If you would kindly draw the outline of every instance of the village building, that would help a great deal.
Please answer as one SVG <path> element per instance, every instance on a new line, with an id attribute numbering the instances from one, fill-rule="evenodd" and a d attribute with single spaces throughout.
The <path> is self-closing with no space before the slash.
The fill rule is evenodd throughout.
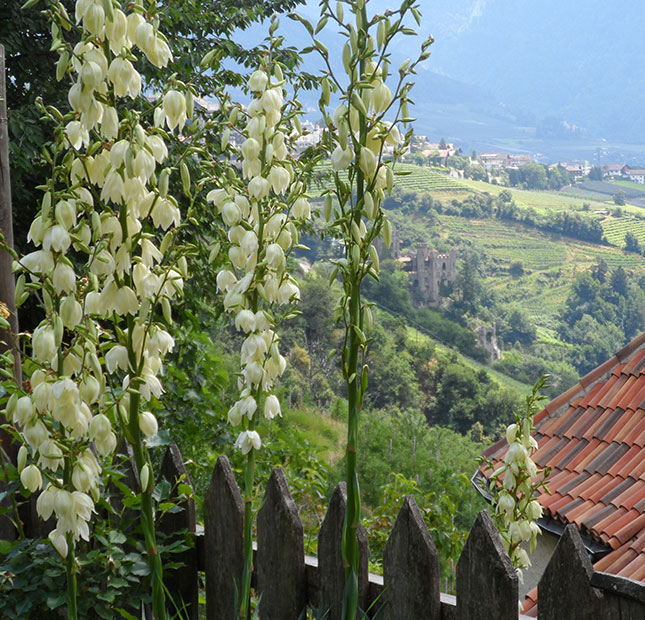
<path id="1" fill-rule="evenodd" d="M 624 164 L 604 164 L 600 166 L 603 176 L 609 178 L 619 178 L 625 175 L 625 170 L 627 166 Z"/>
<path id="2" fill-rule="evenodd" d="M 566 526 L 572 523 L 580 533 L 595 571 L 623 577 L 639 582 L 645 582 L 645 332 L 606 362 L 586 375 L 575 385 L 553 400 L 535 416 L 534 438 L 539 446 L 532 456 L 538 467 L 552 469 L 547 482 L 549 493 L 542 493 L 538 498 L 545 511 L 539 522 L 542 531 L 536 552 L 531 558 L 533 566 L 525 572 L 522 595 L 526 595 L 524 614 L 537 618 L 538 594 L 537 584 Z M 496 467 L 502 464 L 508 445 L 503 438 L 483 453 Z M 485 495 L 486 478 L 491 472 L 481 467 L 472 479 Z"/>
<path id="3" fill-rule="evenodd" d="M 479 156 L 486 170 L 517 169 L 533 161 L 529 154 L 497 153 L 493 152 L 491 153 L 481 153 Z"/>
<path id="4" fill-rule="evenodd" d="M 626 167 L 624 173 L 627 178 L 632 181 L 641 184 L 645 184 L 645 168 L 633 168 Z"/>

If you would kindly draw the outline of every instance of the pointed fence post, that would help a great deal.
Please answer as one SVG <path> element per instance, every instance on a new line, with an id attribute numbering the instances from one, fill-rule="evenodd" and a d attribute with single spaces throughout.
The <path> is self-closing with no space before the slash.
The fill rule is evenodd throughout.
<path id="1" fill-rule="evenodd" d="M 225 620 L 234 618 L 236 613 L 236 600 L 240 591 L 243 568 L 243 541 L 244 511 L 243 500 L 227 457 L 221 455 L 216 463 L 204 503 L 205 533 L 205 556 L 204 561 L 206 576 L 206 620 Z"/>
<path id="2" fill-rule="evenodd" d="M 602 592 L 590 586 L 594 570 L 577 528 L 573 525 L 568 525 L 559 541 L 551 559 L 542 576 L 538 585 L 538 607 L 540 620 L 572 620 L 580 618 L 601 618 L 601 611 L 603 600 Z"/>
<path id="3" fill-rule="evenodd" d="M 518 620 L 518 577 L 503 546 L 499 535 L 487 511 L 481 511 L 472 527 L 457 565 L 457 620 Z"/>
<path id="4" fill-rule="evenodd" d="M 198 620 L 199 614 L 197 557 L 194 542 L 196 527 L 195 503 L 193 499 L 180 499 L 183 494 L 179 493 L 178 484 L 185 484 L 192 488 L 177 444 L 170 444 L 164 457 L 159 476 L 160 480 L 165 479 L 171 486 L 169 500 L 182 508 L 181 512 L 167 512 L 160 518 L 159 531 L 166 535 L 165 544 L 174 543 L 177 539 L 187 541 L 191 546 L 182 552 L 165 556 L 163 561 L 181 564 L 178 568 L 164 571 L 164 581 L 169 594 L 168 607 L 172 612 L 179 613 L 184 620 Z"/>
<path id="5" fill-rule="evenodd" d="M 440 573 L 439 556 L 414 497 L 410 495 L 405 499 L 384 550 L 383 562 L 384 574 L 385 620 L 397 620 L 401 618 L 413 618 L 419 620 L 439 620 L 441 612 L 440 597 Z"/>
<path id="6" fill-rule="evenodd" d="M 257 555 L 258 592 L 260 596 L 260 617 L 264 620 L 298 620 L 307 603 L 307 587 L 304 556 L 304 532 L 297 508 L 289 492 L 285 475 L 282 469 L 275 467 L 268 482 L 262 507 L 258 513 L 257 522 L 257 536 L 258 540 Z"/>
<path id="7" fill-rule="evenodd" d="M 342 555 L 342 535 L 347 503 L 346 483 L 342 482 L 336 486 L 318 536 L 318 566 L 320 589 L 320 599 L 323 611 L 330 610 L 326 620 L 337 620 L 341 619 L 345 579 L 345 571 Z M 365 610 L 368 598 L 368 547 L 366 531 L 361 523 L 357 531 L 359 550 L 359 606 Z"/>

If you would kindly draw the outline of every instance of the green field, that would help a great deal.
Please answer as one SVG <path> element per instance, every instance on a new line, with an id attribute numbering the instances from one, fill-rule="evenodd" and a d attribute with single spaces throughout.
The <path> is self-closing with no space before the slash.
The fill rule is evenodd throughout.
<path id="1" fill-rule="evenodd" d="M 638 190 L 645 193 L 645 185 L 633 181 L 625 180 L 614 180 L 610 182 L 621 187 L 632 188 L 630 189 Z"/>
<path id="2" fill-rule="evenodd" d="M 546 342 L 554 340 L 555 336 L 551 329 L 570 292 L 571 282 L 575 274 L 588 269 L 602 258 L 612 270 L 620 266 L 629 271 L 640 275 L 645 274 L 645 260 L 640 256 L 624 252 L 616 247 L 602 246 L 547 234 L 521 225 L 493 220 L 474 220 L 456 216 L 440 215 L 441 236 L 457 237 L 476 249 L 483 251 L 489 259 L 488 271 L 492 271 L 485 279 L 485 286 L 496 293 L 504 303 L 521 303 L 529 312 L 538 327 L 540 339 Z M 515 262 L 520 262 L 525 270 L 525 275 L 517 280 L 508 274 L 508 267 Z M 645 234 L 645 222 L 637 221 L 643 227 L 641 231 Z M 623 218 L 609 218 L 617 220 L 615 226 L 622 222 Z"/>
<path id="3" fill-rule="evenodd" d="M 633 232 L 640 242 L 641 246 L 645 245 L 645 220 L 628 217 L 614 218 L 616 217 L 606 217 L 601 222 L 606 237 L 609 243 L 618 247 L 623 247 L 625 242 L 625 236 L 627 232 Z"/>

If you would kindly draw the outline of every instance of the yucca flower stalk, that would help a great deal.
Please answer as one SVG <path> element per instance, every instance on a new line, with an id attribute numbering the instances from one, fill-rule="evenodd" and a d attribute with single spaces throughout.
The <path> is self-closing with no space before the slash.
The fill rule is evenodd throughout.
<path id="1" fill-rule="evenodd" d="M 508 447 L 503 464 L 494 471 L 488 480 L 488 490 L 492 497 L 490 511 L 505 548 L 521 581 L 523 580 L 523 571 L 531 565 L 529 554 L 522 545 L 529 542 L 529 552 L 533 553 L 537 544 L 537 537 L 541 532 L 538 522 L 543 513 L 543 509 L 536 497 L 541 491 L 549 492 L 546 482 L 550 472 L 549 468 L 539 469 L 531 457 L 538 444 L 532 436 L 535 415 L 538 411 L 538 405 L 545 397 L 540 395 L 540 390 L 546 386 L 547 377 L 543 376 L 534 386 L 531 393 L 526 399 L 526 408 L 523 412 L 515 414 L 515 422 L 507 427 L 505 435 Z M 491 461 L 483 459 L 483 463 L 493 470 L 494 465 Z"/>
<path id="2" fill-rule="evenodd" d="M 187 272 L 186 258 L 172 245 L 181 216 L 175 200 L 167 194 L 169 169 L 156 173 L 167 157 L 166 131 L 182 127 L 189 112 L 185 96 L 170 84 L 167 92 L 158 97 L 153 120 L 141 114 L 141 77 L 136 69 L 137 53 L 159 68 L 171 61 L 171 51 L 140 2 L 130 3 L 123 12 L 120 2 L 77 0 L 72 18 L 60 2 L 49 0 L 46 10 L 52 21 L 53 48 L 60 54 L 55 76 L 72 81 L 67 95 L 71 111 L 65 114 L 51 107 L 40 109 L 57 128 L 54 145 L 44 151 L 52 173 L 43 191 L 42 208 L 30 227 L 28 238 L 38 249 L 17 260 L 17 306 L 32 293 L 39 294 L 46 317 L 34 331 L 25 368 L 29 381 L 26 387 L 11 385 L 7 413 L 23 440 L 19 461 L 22 484 L 32 492 L 44 488 L 37 501 L 37 512 L 44 520 L 55 514 L 57 525 L 49 537 L 59 554 L 66 559 L 68 589 L 67 618 L 77 618 L 75 542 L 89 539 L 92 512 L 100 497 L 102 467 L 91 448 L 92 443 L 100 459 L 112 457 L 119 433 L 132 445 L 141 485 L 140 519 L 151 573 L 153 614 L 157 618 L 166 618 L 161 561 L 156 544 L 152 496 L 154 480 L 145 440 L 157 434 L 157 420 L 144 404 L 161 396 L 162 357 L 173 348 L 173 339 L 156 317 L 160 307 L 167 322 L 171 321 L 170 300 L 180 295 Z M 65 34 L 73 29 L 78 42 L 72 46 Z"/>
<path id="3" fill-rule="evenodd" d="M 394 184 L 394 164 L 409 142 L 411 131 L 402 136 L 398 126 L 410 123 L 408 108 L 412 82 L 408 80 L 418 63 L 427 58 L 431 38 L 422 44 L 420 56 L 413 62 L 407 61 L 400 67 L 396 79 L 390 76 L 388 48 L 396 35 L 416 34 L 404 24 L 410 15 L 419 23 L 418 6 L 411 0 L 405 0 L 398 10 L 388 11 L 387 15 L 368 17 L 365 0 L 338 1 L 334 11 L 328 0 L 321 1 L 321 18 L 315 29 L 306 20 L 294 15 L 308 29 L 313 39 L 312 49 L 318 50 L 326 66 L 319 106 L 328 129 L 324 143 L 330 158 L 335 188 L 329 191 L 325 199 L 324 214 L 334 232 L 344 243 L 345 257 L 336 261 L 331 281 L 341 274 L 343 290 L 336 309 L 338 318 L 345 326 L 345 336 L 341 353 L 343 374 L 348 392 L 348 429 L 346 449 L 347 510 L 343 533 L 343 558 L 346 568 L 346 584 L 342 618 L 355 620 L 358 608 L 358 579 L 359 553 L 357 537 L 361 508 L 357 466 L 359 417 L 368 381 L 367 350 L 373 321 L 371 309 L 361 298 L 361 285 L 366 275 L 378 279 L 379 259 L 374 242 L 381 235 L 389 248 L 392 231 L 381 206 L 387 192 L 391 194 Z M 332 68 L 326 46 L 317 37 L 328 22 L 334 23 L 346 41 L 343 47 L 342 58 L 345 76 L 337 75 Z M 341 102 L 332 113 L 327 110 L 333 93 Z M 351 17 L 345 21 L 345 6 Z M 386 158 L 387 146 L 392 149 Z M 391 90 L 388 79 L 395 84 Z"/>
<path id="4" fill-rule="evenodd" d="M 228 412 L 228 422 L 239 431 L 234 447 L 245 456 L 243 494 L 245 506 L 244 537 L 244 567 L 239 592 L 239 618 L 250 618 L 250 595 L 253 555 L 252 542 L 253 522 L 252 505 L 256 452 L 263 446 L 259 430 L 261 417 L 269 420 L 282 415 L 280 402 L 273 390 L 287 363 L 280 351 L 276 329 L 283 320 L 293 316 L 300 295 L 297 283 L 287 269 L 287 260 L 293 249 L 299 247 L 300 228 L 310 217 L 311 209 L 305 193 L 302 170 L 289 151 L 289 144 L 298 134 L 300 112 L 293 102 L 285 101 L 285 82 L 280 64 L 273 61 L 275 39 L 271 37 L 271 47 L 267 52 L 263 65 L 250 76 L 246 88 L 254 97 L 246 109 L 234 106 L 231 112 L 231 126 L 241 119 L 243 141 L 239 150 L 243 175 L 231 175 L 225 186 L 212 189 L 207 196 L 219 215 L 226 240 L 223 248 L 219 242 L 211 254 L 212 259 L 225 250 L 228 259 L 217 273 L 217 285 L 223 296 L 224 309 L 232 318 L 236 329 L 244 334 L 240 355 L 240 370 L 238 378 L 238 399 Z M 277 26 L 275 20 L 271 27 L 271 35 Z"/>

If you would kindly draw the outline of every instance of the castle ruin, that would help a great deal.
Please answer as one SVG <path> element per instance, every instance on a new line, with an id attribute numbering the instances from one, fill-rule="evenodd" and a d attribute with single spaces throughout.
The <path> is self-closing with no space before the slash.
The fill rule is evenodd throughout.
<path id="1" fill-rule="evenodd" d="M 440 290 L 441 284 L 448 285 L 454 282 L 456 278 L 456 249 L 452 249 L 446 254 L 441 254 L 435 249 L 429 250 L 427 243 L 419 243 L 412 261 L 413 268 L 410 272 L 410 277 L 414 286 L 418 288 L 422 296 L 424 305 L 438 305 L 442 299 Z"/>
<path id="2" fill-rule="evenodd" d="M 408 274 L 411 282 L 411 287 L 419 292 L 422 299 L 422 305 L 429 306 L 438 306 L 442 300 L 441 285 L 450 285 L 455 281 L 457 273 L 456 266 L 456 249 L 452 249 L 447 253 L 440 253 L 434 249 L 430 250 L 426 242 L 418 243 L 414 255 L 401 256 L 401 239 L 399 230 L 393 229 L 391 242 L 389 250 L 391 258 L 399 262 Z M 379 238 L 374 241 L 378 254 L 382 257 L 385 247 L 383 240 Z"/>
<path id="3" fill-rule="evenodd" d="M 495 324 L 491 327 L 481 325 L 475 330 L 477 335 L 479 346 L 485 349 L 489 354 L 492 362 L 498 361 L 501 357 L 501 352 L 497 344 L 496 327 Z"/>

